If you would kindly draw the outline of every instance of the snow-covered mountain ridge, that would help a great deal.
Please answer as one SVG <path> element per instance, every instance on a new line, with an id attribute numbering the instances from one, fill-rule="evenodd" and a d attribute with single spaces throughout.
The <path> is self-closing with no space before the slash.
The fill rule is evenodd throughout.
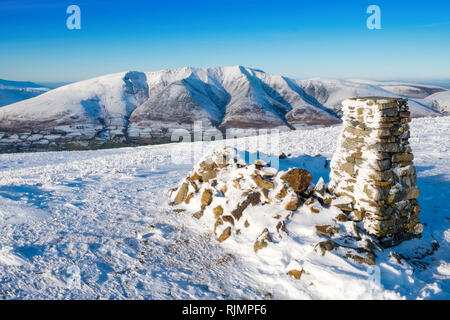
<path id="1" fill-rule="evenodd" d="M 328 126 L 340 123 L 341 101 L 350 97 L 373 96 L 413 96 L 409 104 L 413 117 L 440 116 L 441 112 L 423 99 L 433 93 L 438 94 L 447 90 L 437 87 L 404 84 L 378 83 L 359 80 L 349 81 L 319 79 L 305 80 L 295 80 L 279 75 L 268 74 L 259 70 L 239 66 L 210 68 L 184 68 L 151 72 L 124 72 L 100 77 L 67 85 L 50 91 L 37 97 L 9 105 L 0 109 L 0 152 L 85 149 L 118 146 L 152 144 L 169 142 L 174 129 L 186 129 L 192 132 L 194 121 L 201 121 L 203 129 L 214 128 L 224 131 L 229 128 L 279 128 L 285 130 L 315 126 Z"/>

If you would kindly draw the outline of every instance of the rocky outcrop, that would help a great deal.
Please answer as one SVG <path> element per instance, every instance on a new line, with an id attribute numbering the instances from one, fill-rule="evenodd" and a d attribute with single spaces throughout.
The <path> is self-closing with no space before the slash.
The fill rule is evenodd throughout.
<path id="1" fill-rule="evenodd" d="M 197 211 L 197 218 L 214 220 L 214 232 L 221 243 L 232 236 L 243 232 L 251 226 L 251 220 L 258 220 L 258 208 L 269 204 L 284 211 L 284 214 L 271 217 L 263 228 L 259 231 L 254 243 L 255 253 L 264 248 L 271 242 L 273 237 L 281 237 L 286 231 L 284 223 L 310 195 L 313 188 L 306 192 L 312 181 L 312 175 L 305 170 L 294 168 L 286 172 L 279 172 L 268 163 L 258 159 L 255 164 L 249 165 L 237 159 L 237 155 L 233 149 L 227 148 L 221 152 L 217 152 L 199 162 L 192 173 L 175 189 L 171 191 L 171 197 L 174 205 L 183 204 Z"/>
<path id="2" fill-rule="evenodd" d="M 283 241 L 296 241 L 292 239 L 302 239 L 302 232 L 316 234 L 317 238 L 327 239 L 317 244 L 316 251 L 322 255 L 331 252 L 357 264 L 373 264 L 376 256 L 373 250 L 376 246 L 371 244 L 374 239 L 358 227 L 358 222 L 352 217 L 336 208 L 331 210 L 330 203 L 344 197 L 337 198 L 328 192 L 327 186 L 321 177 L 314 186 L 312 176 L 307 170 L 295 168 L 282 172 L 261 160 L 256 160 L 254 164 L 248 164 L 238 158 L 235 149 L 225 148 L 203 158 L 186 178 L 181 181 L 177 188 L 170 190 L 170 197 L 176 207 L 187 213 L 191 212 L 196 219 L 200 219 L 203 225 L 209 225 L 214 236 L 220 244 L 236 243 L 240 246 L 245 245 L 256 255 L 263 255 L 267 249 L 277 250 Z M 312 225 L 306 230 L 302 228 L 289 230 L 290 220 L 302 216 L 311 221 L 325 221 L 329 223 Z M 298 280 L 306 273 L 295 260 L 284 259 L 283 263 L 289 262 L 284 273 Z M 325 216 L 330 216 L 330 212 L 334 213 L 326 220 Z"/>

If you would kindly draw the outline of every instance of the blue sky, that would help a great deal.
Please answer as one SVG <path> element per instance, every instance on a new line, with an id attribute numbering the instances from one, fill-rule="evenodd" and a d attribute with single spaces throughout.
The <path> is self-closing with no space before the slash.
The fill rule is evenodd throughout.
<path id="1" fill-rule="evenodd" d="M 186 66 L 206 67 L 228 65 L 243 65 L 298 78 L 318 77 L 384 79 L 417 79 L 450 78 L 450 0 L 407 1 L 389 0 L 352 1 L 216 0 L 165 1 L 141 0 L 89 0 L 0 0 L 0 78 L 41 82 L 74 81 L 101 75 L 129 70 L 151 71 Z M 81 9 L 82 30 L 67 30 L 66 25 L 66 7 L 76 3 Z M 373 3 L 381 8 L 382 30 L 368 30 L 366 9 Z"/>

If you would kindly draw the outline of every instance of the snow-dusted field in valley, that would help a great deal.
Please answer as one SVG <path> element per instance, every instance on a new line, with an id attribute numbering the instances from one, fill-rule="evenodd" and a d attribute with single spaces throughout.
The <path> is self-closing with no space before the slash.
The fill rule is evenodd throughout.
<path id="1" fill-rule="evenodd" d="M 192 217 L 192 212 L 174 213 L 166 191 L 174 186 L 192 170 L 192 163 L 174 164 L 171 156 L 185 153 L 193 147 L 208 153 L 223 146 L 221 142 L 164 145 L 110 150 L 0 155 L 0 299 L 217 299 L 402 299 L 450 299 L 450 117 L 415 119 L 412 124 L 412 144 L 421 192 L 422 220 L 425 226 L 423 238 L 410 241 L 391 249 L 377 252 L 377 266 L 371 269 L 329 253 L 322 257 L 312 249 L 321 238 L 307 230 L 303 239 L 301 224 L 303 212 L 297 212 L 287 227 L 296 231 L 300 259 L 308 274 L 298 280 L 288 276 L 278 264 L 283 259 L 272 262 L 263 252 L 255 254 L 230 243 L 219 244 L 207 225 Z M 324 167 L 325 158 L 331 159 L 341 127 L 336 127 L 284 133 L 280 135 L 280 151 L 290 155 L 288 159 L 281 160 L 280 171 L 294 166 L 310 170 L 316 183 L 321 175 L 328 182 L 328 169 Z M 238 141 L 237 150 L 257 151 L 258 146 L 255 137 Z M 406 258 L 399 263 L 389 255 L 393 251 Z M 271 153 L 262 147 L 261 152 Z"/>

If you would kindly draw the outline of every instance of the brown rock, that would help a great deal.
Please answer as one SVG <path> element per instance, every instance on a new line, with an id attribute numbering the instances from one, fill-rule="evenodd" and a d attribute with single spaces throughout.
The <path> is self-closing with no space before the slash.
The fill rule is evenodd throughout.
<path id="1" fill-rule="evenodd" d="M 280 229 L 281 230 L 287 234 L 288 232 L 286 227 L 284 223 L 285 222 L 280 221 L 277 225 L 276 228 L 278 233 L 279 231 L 280 233 Z"/>
<path id="2" fill-rule="evenodd" d="M 213 209 L 214 215 L 216 219 L 220 217 L 223 213 L 223 209 L 222 206 L 217 206 L 219 207 L 216 207 Z"/>
<path id="3" fill-rule="evenodd" d="M 396 143 L 378 143 L 368 147 L 368 149 L 374 149 L 380 152 L 387 152 L 398 153 L 400 150 L 400 148 L 398 144 Z"/>
<path id="4" fill-rule="evenodd" d="M 375 256 L 373 253 L 369 252 L 364 252 L 364 254 L 363 255 L 359 254 L 356 254 L 351 251 L 348 251 L 344 257 L 347 259 L 351 259 L 355 261 L 360 264 L 376 265 L 375 264 Z"/>
<path id="5" fill-rule="evenodd" d="M 190 202 L 190 201 L 194 195 L 195 194 L 191 193 L 186 197 L 185 202 L 187 204 L 191 203 Z"/>
<path id="6" fill-rule="evenodd" d="M 173 212 L 176 213 L 180 213 L 185 211 L 185 209 L 174 209 Z"/>
<path id="7" fill-rule="evenodd" d="M 198 173 L 201 177 L 203 182 L 206 182 L 212 179 L 216 178 L 217 172 L 216 173 L 217 164 L 213 162 L 207 161 L 203 161 L 199 166 L 199 171 Z"/>
<path id="8" fill-rule="evenodd" d="M 228 164 L 226 155 L 221 155 L 220 158 L 219 156 L 215 162 L 219 168 L 223 168 L 227 166 L 227 164 Z"/>
<path id="9" fill-rule="evenodd" d="M 369 166 L 369 168 L 371 168 L 377 171 L 383 171 L 388 170 L 391 168 L 392 164 L 390 159 L 383 159 L 385 160 L 380 160 L 372 161 Z"/>
<path id="10" fill-rule="evenodd" d="M 347 216 L 345 214 L 341 213 L 340 214 L 336 216 L 336 220 L 340 222 L 347 222 L 348 220 Z"/>
<path id="11" fill-rule="evenodd" d="M 421 212 L 421 208 L 420 205 L 416 204 L 418 205 L 414 206 L 413 211 L 413 213 L 417 216 L 419 216 Z"/>
<path id="12" fill-rule="evenodd" d="M 220 243 L 226 240 L 227 239 L 231 236 L 231 227 L 227 227 L 222 233 L 219 238 L 218 240 Z"/>
<path id="13" fill-rule="evenodd" d="M 262 167 L 270 166 L 270 164 L 269 164 L 263 160 L 259 159 L 257 159 L 257 161 L 256 159 L 254 163 L 256 167 L 257 166 Z"/>
<path id="14" fill-rule="evenodd" d="M 316 214 L 320 213 L 320 209 L 317 208 L 313 206 L 313 207 L 310 208 L 310 209 L 312 213 L 316 213 Z"/>
<path id="15" fill-rule="evenodd" d="M 359 129 L 352 127 L 346 127 L 345 130 L 346 131 L 356 136 L 369 136 L 371 132 L 371 130 L 365 130 Z"/>
<path id="16" fill-rule="evenodd" d="M 330 238 L 340 230 L 339 226 L 321 225 L 323 226 L 315 226 L 317 232 L 325 236 Z"/>
<path id="17" fill-rule="evenodd" d="M 406 189 L 394 194 L 389 194 L 386 200 L 387 203 L 392 204 L 392 203 L 401 201 L 406 200 L 418 199 L 420 194 L 420 190 L 417 188 L 408 188 L 410 189 Z"/>
<path id="18" fill-rule="evenodd" d="M 244 227 L 247 228 L 251 225 L 249 223 L 247 219 L 244 224 Z"/>
<path id="19" fill-rule="evenodd" d="M 206 189 L 203 193 L 201 199 L 201 203 L 202 207 L 205 207 L 209 205 L 212 201 L 212 196 L 213 194 L 211 190 Z"/>
<path id="20" fill-rule="evenodd" d="M 199 187 L 195 181 L 190 181 L 191 186 L 194 188 L 196 194 L 199 190 Z"/>
<path id="21" fill-rule="evenodd" d="M 309 205 L 311 205 L 314 201 L 314 199 L 312 198 L 308 198 L 305 202 L 304 204 L 308 206 Z"/>
<path id="22" fill-rule="evenodd" d="M 280 190 L 276 197 L 279 199 L 281 199 L 285 198 L 287 194 L 286 189 L 286 188 L 284 185 Z"/>
<path id="23" fill-rule="evenodd" d="M 413 161 L 414 157 L 413 154 L 409 153 L 400 153 L 398 154 L 394 154 L 392 157 L 392 162 L 408 162 Z"/>
<path id="24" fill-rule="evenodd" d="M 321 242 L 316 245 L 316 249 L 319 248 L 322 254 L 323 257 L 327 251 L 331 251 L 336 248 L 340 246 L 340 245 L 335 242 L 331 240 L 327 240 Z"/>
<path id="25" fill-rule="evenodd" d="M 332 202 L 332 205 L 340 209 L 345 212 L 352 212 L 353 210 L 352 204 L 350 203 L 336 203 L 338 204 L 334 203 L 334 205 Z"/>
<path id="26" fill-rule="evenodd" d="M 176 196 L 174 200 L 174 204 L 177 205 L 182 203 L 185 199 L 187 195 L 188 189 L 188 183 L 183 183 L 181 187 L 180 187 Z"/>
<path id="27" fill-rule="evenodd" d="M 201 218 L 203 215 L 203 211 L 199 211 L 195 213 L 194 214 L 193 216 L 198 219 L 202 219 Z"/>
<path id="28" fill-rule="evenodd" d="M 387 188 L 385 187 L 390 187 L 392 186 L 392 182 L 388 181 L 375 181 L 374 180 L 373 185 L 377 187 L 382 187 Z"/>
<path id="29" fill-rule="evenodd" d="M 232 216 L 230 215 L 225 215 L 227 216 L 222 216 L 222 220 L 225 222 L 227 222 L 233 225 L 234 227 L 234 220 Z"/>
<path id="30" fill-rule="evenodd" d="M 221 218 L 219 217 L 216 221 L 214 227 L 214 234 L 217 234 L 216 229 L 217 231 L 217 227 L 220 225 L 223 225 L 223 222 Z"/>
<path id="31" fill-rule="evenodd" d="M 252 178 L 253 180 L 259 187 L 269 189 L 273 189 L 274 187 L 274 186 L 273 182 L 266 180 L 259 175 L 253 175 Z"/>
<path id="32" fill-rule="evenodd" d="M 249 193 L 246 200 L 239 204 L 237 208 L 231 212 L 232 216 L 238 221 L 241 217 L 243 212 L 250 204 L 254 206 L 260 203 L 261 201 L 259 192 L 252 192 L 250 193 Z"/>
<path id="33" fill-rule="evenodd" d="M 409 111 L 404 111 L 400 112 L 400 117 L 405 118 L 403 117 L 409 118 L 411 114 Z"/>
<path id="34" fill-rule="evenodd" d="M 188 179 L 191 181 L 196 181 L 201 179 L 201 177 L 197 172 L 193 172 L 195 173 Z"/>
<path id="35" fill-rule="evenodd" d="M 269 197 L 269 192 L 270 192 L 269 190 L 264 188 L 264 189 L 261 190 L 261 192 L 266 200 L 266 203 L 270 203 L 271 201 Z"/>
<path id="36" fill-rule="evenodd" d="M 388 181 L 391 179 L 393 179 L 394 175 L 392 171 L 373 171 L 369 176 L 369 178 L 373 179 L 376 181 Z"/>
<path id="37" fill-rule="evenodd" d="M 267 228 L 265 228 L 255 242 L 254 247 L 254 251 L 256 254 L 259 250 L 264 248 L 268 246 L 268 242 L 272 242 L 272 238 L 270 236 L 269 232 Z"/>
<path id="38" fill-rule="evenodd" d="M 285 209 L 291 211 L 296 211 L 298 208 L 299 204 L 299 200 L 297 196 L 293 196 L 289 202 L 289 203 L 286 204 Z"/>
<path id="39" fill-rule="evenodd" d="M 293 269 L 295 270 L 291 270 L 287 272 L 287 275 L 293 276 L 295 279 L 300 280 L 302 275 L 306 272 L 302 269 L 303 270 L 299 270 L 301 271 Z"/>
<path id="40" fill-rule="evenodd" d="M 292 188 L 295 192 L 299 193 L 303 193 L 308 188 L 311 183 L 313 178 L 311 174 L 307 171 L 302 169 L 294 168 L 296 169 L 291 169 L 285 174 L 281 177 L 282 180 L 286 182 L 288 186 Z"/>
<path id="41" fill-rule="evenodd" d="M 354 164 L 350 163 L 342 163 L 340 166 L 341 169 L 345 172 L 351 176 L 353 176 L 354 172 Z"/>

